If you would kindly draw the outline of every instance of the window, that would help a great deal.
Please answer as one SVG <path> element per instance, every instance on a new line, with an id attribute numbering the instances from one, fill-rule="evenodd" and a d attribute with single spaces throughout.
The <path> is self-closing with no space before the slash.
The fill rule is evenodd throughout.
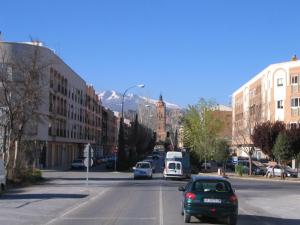
<path id="1" fill-rule="evenodd" d="M 298 107 L 299 105 L 299 98 L 292 98 L 291 101 L 291 107 Z"/>
<path id="2" fill-rule="evenodd" d="M 283 78 L 278 78 L 277 81 L 277 86 L 283 86 Z"/>
<path id="3" fill-rule="evenodd" d="M 277 108 L 279 109 L 283 109 L 283 100 L 279 100 L 278 102 L 277 100 Z"/>
<path id="4" fill-rule="evenodd" d="M 293 85 L 297 85 L 298 83 L 298 76 L 292 76 L 291 81 L 292 86 Z"/>

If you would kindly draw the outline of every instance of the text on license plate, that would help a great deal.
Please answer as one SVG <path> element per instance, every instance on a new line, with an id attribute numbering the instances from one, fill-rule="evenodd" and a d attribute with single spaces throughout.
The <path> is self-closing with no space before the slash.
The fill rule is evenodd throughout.
<path id="1" fill-rule="evenodd" d="M 204 203 L 216 203 L 220 204 L 221 203 L 221 199 L 213 199 L 209 198 L 205 198 L 203 199 Z"/>

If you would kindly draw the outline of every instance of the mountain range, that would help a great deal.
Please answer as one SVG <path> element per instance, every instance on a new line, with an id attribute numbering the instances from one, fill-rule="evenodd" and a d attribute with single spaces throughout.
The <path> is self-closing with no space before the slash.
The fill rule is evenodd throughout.
<path id="1" fill-rule="evenodd" d="M 144 106 L 149 106 L 154 107 L 157 101 L 157 100 L 152 99 L 134 94 L 130 93 L 125 96 L 124 101 L 124 111 L 132 110 L 136 112 L 139 108 L 141 106 L 146 107 Z M 122 102 L 122 94 L 112 90 L 109 91 L 104 91 L 99 93 L 98 95 L 100 98 L 104 106 L 111 109 L 111 110 L 121 112 Z M 177 105 L 172 103 L 166 102 L 166 108 L 172 110 L 180 110 L 181 108 Z"/>

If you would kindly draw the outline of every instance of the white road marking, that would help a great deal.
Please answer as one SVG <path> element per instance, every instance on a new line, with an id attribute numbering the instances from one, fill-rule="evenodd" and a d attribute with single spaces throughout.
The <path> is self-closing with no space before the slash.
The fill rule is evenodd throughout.
<path id="1" fill-rule="evenodd" d="M 52 224 L 57 221 L 63 219 L 63 217 L 64 217 L 69 214 L 82 207 L 86 205 L 92 201 L 93 201 L 105 193 L 108 189 L 105 189 L 93 197 L 91 198 L 90 198 L 84 202 L 78 204 L 73 207 L 72 207 L 59 216 L 51 220 L 47 223 L 44 225 L 48 225 Z"/>
<path id="2" fill-rule="evenodd" d="M 160 217 L 159 225 L 163 225 L 164 224 L 163 221 L 163 205 L 162 192 L 162 188 L 160 185 L 159 196 L 159 219 Z"/>
<path id="3" fill-rule="evenodd" d="M 86 218 L 82 217 L 65 217 L 61 219 L 64 220 L 88 220 L 86 221 L 91 220 L 112 220 L 117 218 L 115 217 L 95 217 L 89 218 L 91 217 Z M 118 220 L 146 220 L 144 221 L 149 220 L 155 220 L 158 218 L 154 217 L 117 217 Z"/>

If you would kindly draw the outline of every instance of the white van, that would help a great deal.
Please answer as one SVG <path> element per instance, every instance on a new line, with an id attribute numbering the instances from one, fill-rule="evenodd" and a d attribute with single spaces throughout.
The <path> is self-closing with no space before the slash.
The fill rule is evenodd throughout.
<path id="1" fill-rule="evenodd" d="M 0 159 L 0 192 L 4 190 L 6 185 L 6 175 L 4 163 L 4 160 Z"/>
<path id="2" fill-rule="evenodd" d="M 182 163 L 179 161 L 171 160 L 169 160 L 165 162 L 165 167 L 164 172 L 163 174 L 165 178 L 183 178 L 183 174 Z"/>

